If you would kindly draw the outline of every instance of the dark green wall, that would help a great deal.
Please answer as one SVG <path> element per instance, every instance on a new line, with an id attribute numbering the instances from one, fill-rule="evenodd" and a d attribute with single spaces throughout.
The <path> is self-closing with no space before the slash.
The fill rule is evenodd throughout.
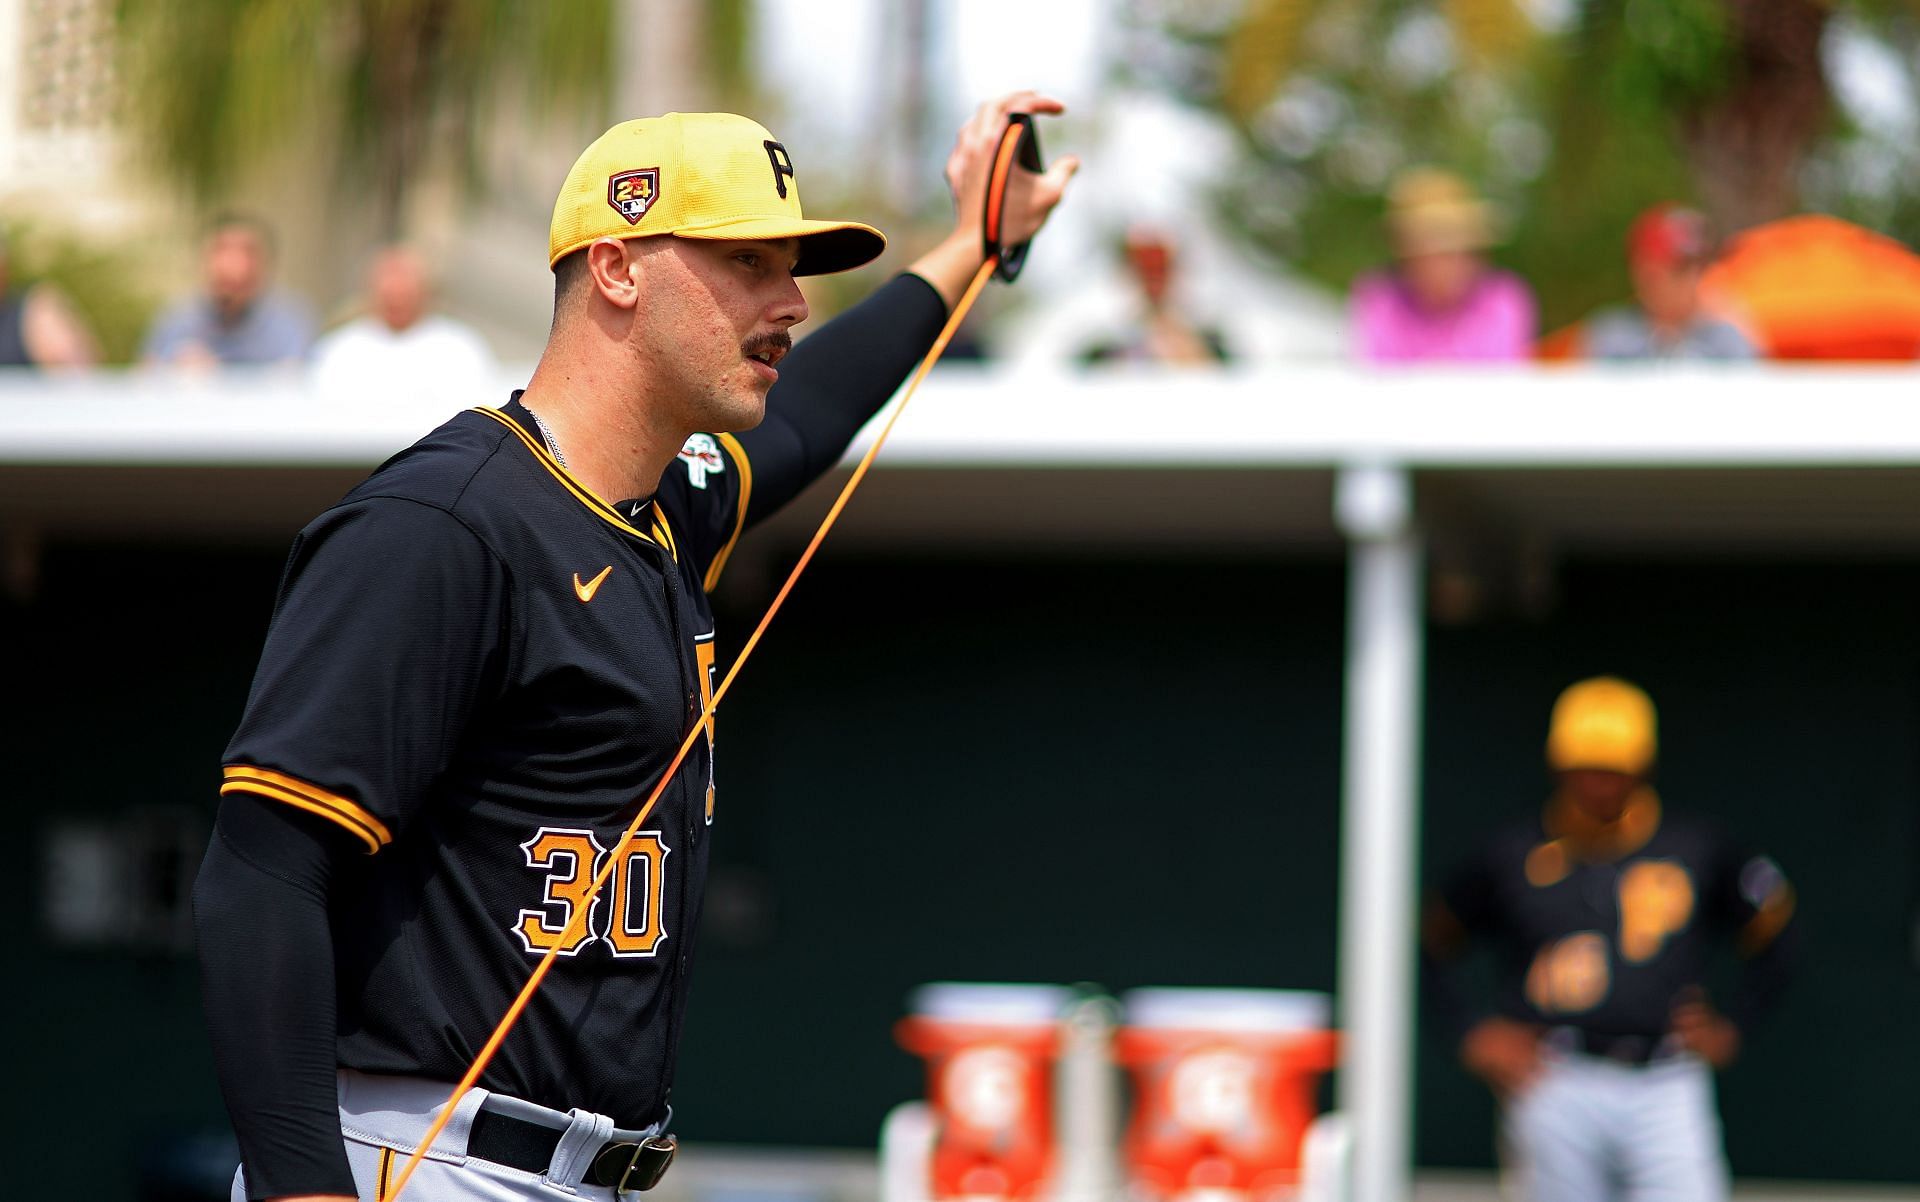
<path id="1" fill-rule="evenodd" d="M 281 556 L 89 548 L 52 549 L 31 603 L 5 602 L 1 658 L 10 692 L 4 749 L 7 816 L 25 836 L 19 867 L 6 878 L 11 911 L 29 918 L 26 952 L 4 1000 L 11 1083 L 3 1092 L 12 1137 L 58 1164 L 86 1167 L 89 1195 L 108 1200 L 133 1198 L 136 1163 L 158 1162 L 154 1172 L 190 1172 L 188 1136 L 223 1136 L 220 1103 L 208 1061 L 192 962 L 176 953 L 53 946 L 41 921 L 45 831 L 56 822 L 115 817 L 141 807 L 191 806 L 211 819 L 219 756 L 242 701 L 268 613 Z"/>
<path id="2" fill-rule="evenodd" d="M 827 555 L 782 616 L 721 717 L 719 855 L 676 1101 L 682 1135 L 699 1140 L 870 1146 L 885 1109 L 920 1088 L 917 1064 L 893 1047 L 889 1030 L 911 985 L 936 978 L 1330 987 L 1333 982 L 1343 570 L 1336 563 L 878 562 Z M 1668 803 L 1714 815 L 1774 851 L 1800 885 L 1811 953 L 1804 977 L 1775 1026 L 1724 1082 L 1735 1171 L 1766 1176 L 1916 1179 L 1915 1153 L 1889 1134 L 1919 1118 L 1907 1083 L 1920 1076 L 1920 975 L 1913 966 L 1920 757 L 1920 638 L 1910 618 L 1920 567 L 1605 564 L 1570 567 L 1554 618 L 1431 633 L 1426 861 L 1449 862 L 1481 831 L 1538 803 L 1544 714 L 1559 686 L 1582 674 L 1614 670 L 1645 682 L 1663 708 Z M 12 811 L 35 851 L 9 884 L 18 913 L 38 914 L 39 836 L 50 817 L 113 813 L 138 802 L 183 801 L 210 812 L 218 753 L 242 702 L 280 554 L 56 548 L 35 600 L 3 611 L 15 717 L 6 725 Z M 20 1034 L 8 1104 L 55 1161 L 101 1165 L 100 1198 L 130 1197 L 136 1150 L 180 1131 L 219 1129 L 189 964 L 179 958 L 51 948 L 36 921 L 8 1029 Z M 1426 1164 L 1486 1164 L 1492 1112 L 1483 1095 L 1430 1040 L 1421 1056 L 1419 1149 Z M 49 1112 L 94 1113 L 113 1097 L 112 1147 L 90 1125 L 33 1121 Z M 724 630 L 743 633 L 760 598 L 722 594 Z"/>
<path id="3" fill-rule="evenodd" d="M 762 950 L 705 947 L 677 1098 L 690 1134 L 714 1113 L 713 1135 L 791 1143 L 871 1143 L 886 1107 L 920 1089 L 917 1065 L 892 1046 L 889 1029 L 909 988 L 927 979 L 1093 981 L 1114 989 L 1152 983 L 1332 987 L 1339 718 L 1341 645 L 1339 566 L 1288 570 L 1215 564 L 1091 565 L 1038 561 L 931 565 L 833 564 L 808 583 L 750 671 L 721 730 L 722 849 L 771 881 L 780 937 Z"/>

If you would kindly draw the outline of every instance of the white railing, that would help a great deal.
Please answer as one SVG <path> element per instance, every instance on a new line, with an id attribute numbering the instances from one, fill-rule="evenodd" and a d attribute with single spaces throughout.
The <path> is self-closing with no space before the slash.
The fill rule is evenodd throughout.
<path id="1" fill-rule="evenodd" d="M 1920 464 L 1920 369 L 1758 367 L 1707 371 L 1593 367 L 1491 371 L 1374 372 L 1338 367 L 1037 373 L 953 367 L 938 371 L 901 424 L 887 458 L 893 466 L 1313 466 L 1389 462 L 1409 467 L 1674 465 L 1819 466 Z M 376 384 L 354 402 L 321 401 L 295 375 L 239 373 L 196 379 L 137 372 L 106 372 L 70 378 L 0 373 L 0 463 L 371 463 L 412 440 L 466 402 L 379 395 Z M 471 404 L 500 404 L 523 370 Z"/>

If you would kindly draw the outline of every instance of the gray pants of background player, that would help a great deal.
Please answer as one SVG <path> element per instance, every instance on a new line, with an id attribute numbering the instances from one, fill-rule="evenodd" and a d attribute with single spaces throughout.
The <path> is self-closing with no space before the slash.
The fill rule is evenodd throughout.
<path id="1" fill-rule="evenodd" d="M 614 1202 L 641 1198 L 636 1191 L 617 1196 L 612 1189 L 581 1182 L 595 1155 L 610 1138 L 637 1139 L 657 1132 L 617 1132 L 610 1118 L 581 1111 L 562 1113 L 475 1089 L 464 1095 L 454 1114 L 407 1185 L 403 1202 Z M 448 1083 L 340 1072 L 340 1119 L 357 1191 L 363 1202 L 373 1202 L 381 1191 L 390 1193 L 412 1151 L 416 1148 L 453 1089 Z M 467 1141 L 475 1113 L 491 1098 L 493 1107 L 564 1133 L 545 1173 L 532 1173 L 467 1156 Z M 230 1202 L 247 1202 L 243 1169 L 235 1174 Z"/>
<path id="2" fill-rule="evenodd" d="M 1502 1120 L 1502 1144 L 1510 1195 L 1534 1202 L 1725 1202 L 1729 1189 L 1711 1071 L 1695 1057 L 1678 1057 L 1639 1066 L 1586 1056 L 1554 1054 L 1538 1082 L 1507 1104 Z"/>

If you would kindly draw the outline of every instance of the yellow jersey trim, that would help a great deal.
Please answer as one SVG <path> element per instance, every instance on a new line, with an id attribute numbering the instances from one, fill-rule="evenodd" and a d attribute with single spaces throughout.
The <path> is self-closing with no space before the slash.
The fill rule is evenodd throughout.
<path id="1" fill-rule="evenodd" d="M 654 516 L 653 533 L 654 540 L 666 547 L 675 563 L 678 563 L 678 554 L 677 541 L 673 534 L 664 509 L 656 499 L 652 503 Z"/>
<path id="2" fill-rule="evenodd" d="M 224 781 L 219 793 L 249 792 L 288 804 L 334 821 L 367 843 L 369 852 L 375 852 L 393 840 L 389 829 L 376 817 L 349 799 L 295 777 L 251 765 L 237 764 L 223 768 Z"/>
<path id="3" fill-rule="evenodd" d="M 743 532 L 751 494 L 752 482 L 751 463 L 743 447 L 734 435 L 722 432 L 717 439 L 734 459 L 739 479 L 739 489 L 734 527 L 731 535 L 712 560 L 702 585 L 709 593 L 714 589 L 722 571 Z"/>
<path id="4" fill-rule="evenodd" d="M 597 516 L 626 533 L 650 542 L 656 541 L 646 533 L 621 517 L 617 511 L 580 482 L 562 465 L 552 457 L 551 453 L 510 417 L 499 410 L 481 407 L 471 411 L 496 421 L 513 433 L 535 456 L 537 461 L 583 505 Z"/>

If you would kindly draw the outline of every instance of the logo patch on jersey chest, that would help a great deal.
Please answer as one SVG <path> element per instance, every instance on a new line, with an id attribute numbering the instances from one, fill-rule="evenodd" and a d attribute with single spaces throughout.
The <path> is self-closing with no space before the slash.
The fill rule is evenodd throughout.
<path id="1" fill-rule="evenodd" d="M 678 456 L 686 465 L 690 483 L 693 487 L 704 490 L 707 486 L 707 475 L 725 473 L 726 463 L 715 437 L 704 433 L 696 433 L 687 440 Z"/>

